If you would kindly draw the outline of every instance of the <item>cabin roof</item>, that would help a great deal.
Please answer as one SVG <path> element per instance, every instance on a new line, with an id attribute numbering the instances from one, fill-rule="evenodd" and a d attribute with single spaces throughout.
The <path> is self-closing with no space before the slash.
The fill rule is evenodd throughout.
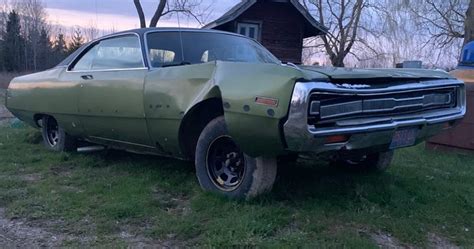
<path id="1" fill-rule="evenodd" d="M 227 12 L 222 16 L 216 20 L 208 24 L 203 27 L 205 29 L 213 29 L 230 22 L 236 19 L 251 7 L 256 4 L 258 0 L 243 0 L 236 5 Z M 314 17 L 300 4 L 298 0 L 287 0 L 285 1 L 274 1 L 277 2 L 288 2 L 292 4 L 300 13 L 305 19 L 307 27 L 307 31 L 305 33 L 305 37 L 317 36 L 318 35 L 325 34 L 328 32 L 328 28 L 324 26 L 314 19 Z"/>

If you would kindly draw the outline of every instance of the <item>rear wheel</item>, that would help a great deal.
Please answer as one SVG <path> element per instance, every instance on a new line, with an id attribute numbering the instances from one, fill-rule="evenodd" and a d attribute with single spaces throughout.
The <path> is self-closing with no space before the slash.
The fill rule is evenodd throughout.
<path id="1" fill-rule="evenodd" d="M 48 116 L 44 116 L 41 123 L 42 129 L 42 135 L 44 142 L 45 146 L 50 150 L 59 152 L 66 151 L 72 151 L 76 149 L 76 141 L 73 137 L 69 135 L 61 128 L 56 120 L 52 117 Z"/>
<path id="2" fill-rule="evenodd" d="M 346 168 L 350 170 L 360 171 L 377 172 L 383 172 L 387 170 L 391 165 L 393 159 L 394 151 L 390 149 L 389 151 L 376 153 L 362 156 L 358 158 L 346 159 L 339 159 L 332 162 L 332 165 Z"/>
<path id="3" fill-rule="evenodd" d="M 253 158 L 243 153 L 229 134 L 223 117 L 218 117 L 210 122 L 204 129 L 199 138 L 196 149 L 196 158 L 195 160 L 197 177 L 202 188 L 205 190 L 219 193 L 232 198 L 244 198 L 248 199 L 271 190 L 276 177 L 277 167 L 276 159 L 263 157 Z"/>

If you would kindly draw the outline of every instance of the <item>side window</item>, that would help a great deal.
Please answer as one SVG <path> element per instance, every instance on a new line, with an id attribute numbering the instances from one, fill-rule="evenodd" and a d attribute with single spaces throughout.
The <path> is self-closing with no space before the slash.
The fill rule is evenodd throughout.
<path id="1" fill-rule="evenodd" d="M 93 61 L 92 68 L 93 70 L 114 69 L 140 68 L 144 67 L 142 59 L 142 53 L 141 48 L 138 37 L 134 36 L 122 36 L 124 37 L 113 38 L 107 39 L 100 42 L 97 53 Z"/>
<path id="2" fill-rule="evenodd" d="M 92 66 L 93 60 L 95 57 L 96 56 L 99 44 L 97 44 L 95 45 L 78 60 L 72 69 L 72 71 L 76 71 L 91 70 Z"/>
<path id="3" fill-rule="evenodd" d="M 133 35 L 128 36 L 124 36 L 102 40 L 85 54 L 79 60 L 74 66 L 72 70 L 74 71 L 83 70 L 98 70 L 121 69 L 141 68 L 144 67 L 141 48 L 139 38 Z"/>
<path id="4" fill-rule="evenodd" d="M 151 33 L 146 36 L 148 47 L 148 53 L 150 64 L 153 68 L 163 67 L 182 61 L 182 52 L 181 43 L 179 37 L 179 33 L 173 32 L 157 32 L 155 33 Z"/>

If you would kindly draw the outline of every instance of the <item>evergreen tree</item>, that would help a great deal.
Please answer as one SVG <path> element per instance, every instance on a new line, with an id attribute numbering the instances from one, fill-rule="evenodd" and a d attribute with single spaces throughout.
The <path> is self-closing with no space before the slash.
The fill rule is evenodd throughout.
<path id="1" fill-rule="evenodd" d="M 64 59 L 67 55 L 67 48 L 65 38 L 64 39 L 64 34 L 60 33 L 56 36 L 52 50 L 53 58 L 54 58 L 53 62 L 54 64 L 58 63 Z"/>
<path id="2" fill-rule="evenodd" d="M 2 45 L 3 51 L 4 62 L 4 66 L 7 71 L 18 71 L 22 68 L 23 62 L 23 53 L 24 40 L 20 34 L 21 29 L 19 15 L 14 11 L 9 13 L 6 27 L 6 31 Z"/>
<path id="3" fill-rule="evenodd" d="M 50 68 L 54 66 L 53 61 L 51 58 L 52 50 L 52 45 L 50 39 L 49 31 L 45 28 L 43 27 L 40 32 L 40 34 L 37 45 L 38 49 L 38 54 L 37 58 L 38 64 L 39 65 L 38 70 L 44 70 Z"/>
<path id="4" fill-rule="evenodd" d="M 77 29 L 74 29 L 74 34 L 71 41 L 68 46 L 68 54 L 71 54 L 81 47 L 84 43 L 84 37 L 83 37 L 80 29 L 79 28 L 75 28 Z"/>
<path id="5" fill-rule="evenodd" d="M 4 51 L 3 47 L 4 41 L 2 37 L 0 39 L 0 72 L 5 70 L 4 65 Z M 2 34 L 3 36 L 3 31 Z"/>

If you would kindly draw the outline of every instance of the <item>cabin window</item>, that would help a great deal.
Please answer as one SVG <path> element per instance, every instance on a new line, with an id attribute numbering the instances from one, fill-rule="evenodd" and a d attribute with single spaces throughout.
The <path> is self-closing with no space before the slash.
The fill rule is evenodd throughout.
<path id="1" fill-rule="evenodd" d="M 237 32 L 238 33 L 245 36 L 249 37 L 256 40 L 259 40 L 259 34 L 260 28 L 259 24 L 251 23 L 238 23 Z"/>

